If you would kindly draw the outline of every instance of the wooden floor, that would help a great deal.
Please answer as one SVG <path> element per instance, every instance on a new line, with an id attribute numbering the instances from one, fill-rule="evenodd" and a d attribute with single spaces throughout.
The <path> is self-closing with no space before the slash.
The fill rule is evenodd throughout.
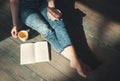
<path id="1" fill-rule="evenodd" d="M 0 0 L 0 30 L 0 81 L 120 81 L 119 77 L 120 67 L 119 61 L 120 53 L 120 17 L 118 17 L 118 13 L 120 14 L 119 8 L 115 5 L 107 4 L 107 1 L 103 3 L 102 1 L 98 0 L 91 0 L 91 2 L 88 0 L 75 1 L 75 7 L 73 2 L 71 7 L 73 6 L 78 10 L 70 10 L 68 9 L 69 14 L 67 13 L 65 11 L 69 5 L 66 6 L 63 10 L 63 13 L 65 12 L 63 15 L 65 23 L 67 26 L 68 32 L 75 47 L 79 57 L 88 64 L 95 69 L 89 74 L 87 78 L 84 79 L 79 76 L 73 68 L 72 70 L 69 66 L 69 60 L 68 60 L 59 54 L 58 54 L 51 48 L 51 61 L 49 62 L 43 63 L 39 63 L 27 65 L 20 65 L 20 45 L 22 42 L 18 39 L 13 39 L 10 34 L 10 31 L 12 24 L 9 5 L 9 1 L 7 0 Z M 26 42 L 34 42 L 38 41 L 43 40 L 40 34 L 39 36 L 35 31 L 31 30 L 30 36 L 31 38 Z M 66 5 L 66 1 L 65 3 L 59 3 L 59 5 L 61 4 Z M 64 6 L 62 6 L 58 8 L 62 8 Z M 34 35 L 31 34 L 34 33 Z M 105 6 L 108 5 L 107 7 Z"/>

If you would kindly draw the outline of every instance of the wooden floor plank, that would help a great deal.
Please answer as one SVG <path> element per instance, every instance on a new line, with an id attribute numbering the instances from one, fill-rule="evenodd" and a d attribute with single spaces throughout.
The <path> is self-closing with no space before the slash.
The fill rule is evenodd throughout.
<path id="1" fill-rule="evenodd" d="M 8 76 L 10 76 L 17 80 L 22 81 L 27 81 L 25 80 L 32 81 L 46 81 L 43 79 L 35 73 L 28 68 L 24 66 L 22 66 L 16 61 L 18 60 L 16 60 L 11 56 L 8 55 L 10 54 L 5 54 L 1 56 L 0 59 L 0 69 L 4 71 L 8 74 L 10 75 Z"/>
<path id="2" fill-rule="evenodd" d="M 38 74 L 45 78 L 46 78 L 47 81 L 71 81 L 71 79 L 67 77 L 67 76 L 62 73 L 57 69 L 47 63 L 40 63 L 36 64 L 28 65 L 28 67 Z"/>
<path id="3" fill-rule="evenodd" d="M 70 78 L 71 78 L 71 80 L 75 81 L 79 79 L 81 79 L 81 78 L 74 69 L 70 68 L 70 65 L 68 64 L 70 64 L 68 59 L 67 59 L 61 55 L 58 54 L 52 50 L 52 61 L 49 63 L 56 68 Z"/>
<path id="4" fill-rule="evenodd" d="M 102 53 L 97 51 L 99 50 L 96 51 L 95 49 L 97 46 L 100 51 L 100 49 L 102 50 L 106 48 L 107 52 L 109 48 L 110 50 L 111 48 L 114 49 L 114 52 L 116 55 L 115 51 L 120 51 L 116 49 L 115 50 L 114 46 L 120 39 L 120 32 L 117 31 L 120 31 L 120 24 L 109 19 L 108 19 L 103 15 L 94 10 L 87 6 L 83 4 L 79 1 L 75 3 L 76 8 L 77 8 L 85 13 L 86 15 L 83 20 L 84 21 L 83 24 L 85 33 L 88 43 L 88 44 L 93 51 L 94 51 L 96 55 L 98 55 L 99 58 L 101 58 L 101 61 L 105 61 L 110 59 L 108 58 L 107 54 L 105 58 L 104 53 L 100 54 Z M 113 56 L 110 54 L 109 54 L 109 55 Z M 102 51 L 103 52 L 106 50 Z M 111 53 L 113 53 L 112 51 Z"/>
<path id="5" fill-rule="evenodd" d="M 70 79 L 56 68 L 55 69 L 53 65 L 52 67 L 49 63 L 40 63 L 36 64 L 26 65 L 27 67 L 28 68 L 35 72 L 36 73 L 44 78 L 49 81 L 54 81 L 52 80 L 58 81 L 56 80 L 61 81 L 68 81 L 72 80 Z M 18 64 L 19 66 L 20 67 L 20 65 L 19 65 L 20 63 L 19 62 L 20 58 L 19 54 L 20 56 L 20 46 L 19 48 L 20 43 L 18 42 L 19 43 L 14 43 L 16 42 L 11 39 L 7 39 L 5 40 L 3 41 L 5 42 L 1 43 L 5 45 L 3 46 L 2 47 L 3 50 L 8 50 L 6 53 L 12 57 L 16 60 L 16 64 Z M 21 68 L 17 69 L 18 71 L 17 72 L 19 72 L 19 71 L 22 72 L 24 71 L 20 71 L 20 69 Z M 19 76 L 25 75 L 22 73 L 21 73 L 22 75 Z M 10 65 L 9 67 L 11 67 Z"/>
<path id="6" fill-rule="evenodd" d="M 19 81 L 24 81 L 20 79 L 29 79 L 29 81 L 34 81 L 32 80 L 37 81 L 43 81 L 45 80 L 39 77 L 41 76 L 39 76 L 27 67 L 23 66 L 20 65 L 20 54 L 19 56 L 20 50 L 19 52 L 20 49 L 19 44 L 20 46 L 20 41 L 18 42 L 11 40 L 13 39 L 7 38 L 9 39 L 4 40 L 4 42 L 0 42 L 1 47 L 1 51 L 2 49 L 3 51 L 4 52 L 0 51 L 1 52 L 1 56 L 3 56 L 4 56 L 5 60 L 4 58 L 5 62 L 3 61 L 4 62 L 0 61 L 2 62 L 4 66 L 2 67 L 9 67 L 9 69 L 7 69 L 8 72 L 11 71 L 9 72 L 14 71 L 12 73 L 14 74 L 12 75 L 13 77 L 16 76 L 16 79 L 20 80 L 19 79 L 21 80 Z M 2 57 L 0 58 L 4 59 Z M 17 72 L 18 75 L 16 75 Z M 9 63 L 6 63 L 7 62 Z M 7 64 L 5 65 L 4 64 Z"/>
<path id="7" fill-rule="evenodd" d="M 104 80 L 107 81 L 104 79 L 109 77 L 106 76 L 112 76 L 110 77 L 109 78 L 110 79 L 114 78 L 112 74 L 115 74 L 113 75 L 117 76 L 116 73 L 115 69 L 113 69 L 109 70 L 108 68 L 116 68 L 117 71 L 118 69 L 118 74 L 120 72 L 118 68 L 116 67 L 120 67 L 118 63 L 115 61 L 119 59 L 120 55 L 118 54 L 120 53 L 119 49 L 120 41 L 119 42 L 120 38 L 120 32 L 117 31 L 120 31 L 120 25 L 119 23 L 112 20 L 108 18 L 102 14 L 101 14 L 92 8 L 91 8 L 87 5 L 83 4 L 79 1 L 80 2 L 76 3 L 76 7 L 80 10 L 84 12 L 86 15 L 83 20 L 83 24 L 85 33 L 87 40 L 88 44 L 91 49 L 99 59 L 102 63 L 103 61 L 103 65 L 100 66 L 98 70 L 97 68 L 96 72 L 93 72 L 93 75 L 95 76 L 92 76 L 92 73 L 90 76 L 94 77 L 93 79 L 96 81 L 96 80 L 100 79 L 104 81 Z M 116 80 L 114 81 L 119 81 L 119 78 L 112 79 L 114 80 L 112 81 Z M 108 5 L 107 5 L 103 7 L 108 7 Z M 109 73 L 112 71 L 113 71 L 113 73 Z M 106 9 L 101 9 L 104 10 Z M 100 72 L 102 73 L 97 73 Z M 106 75 L 101 75 L 104 74 Z M 102 4 L 101 2 L 100 4 Z M 94 5 L 93 3 L 92 5 Z M 91 81 L 93 81 L 92 79 Z"/>
<path id="8" fill-rule="evenodd" d="M 9 76 L 6 72 L 2 71 L 0 71 L 0 81 L 17 81 L 15 79 Z"/>

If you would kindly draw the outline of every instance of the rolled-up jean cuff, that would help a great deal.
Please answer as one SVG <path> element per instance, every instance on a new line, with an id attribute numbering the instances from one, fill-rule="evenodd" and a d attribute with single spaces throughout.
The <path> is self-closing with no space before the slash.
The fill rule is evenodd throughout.
<path id="1" fill-rule="evenodd" d="M 63 49 L 58 52 L 60 55 L 64 50 L 64 49 L 70 46 L 72 46 L 72 44 L 71 44 L 64 46 Z"/>

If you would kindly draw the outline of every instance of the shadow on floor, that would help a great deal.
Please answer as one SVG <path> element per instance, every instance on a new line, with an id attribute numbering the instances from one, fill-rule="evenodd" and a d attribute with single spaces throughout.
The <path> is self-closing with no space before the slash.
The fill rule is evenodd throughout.
<path id="1" fill-rule="evenodd" d="M 87 78 L 82 81 L 110 81 L 110 80 L 114 81 L 118 81 L 120 80 L 118 75 L 120 71 L 119 69 L 120 65 L 118 62 L 120 62 L 119 58 L 117 57 L 120 57 L 118 54 L 116 54 L 112 57 L 115 59 L 111 59 L 111 61 L 101 64 L 97 59 L 97 57 L 93 53 L 88 46 L 86 39 L 85 34 L 82 23 L 83 18 L 85 15 L 86 14 L 81 11 L 74 9 L 74 4 L 75 0 L 68 0 L 70 1 L 65 0 L 61 0 L 56 2 L 56 6 L 62 11 L 65 24 L 71 39 L 73 44 L 75 48 L 77 53 L 79 56 L 84 62 L 88 64 L 94 69 L 93 72 L 91 72 Z M 119 16 L 112 13 L 108 15 L 109 17 L 110 18 L 116 21 L 120 21 L 119 20 L 117 16 Z M 107 12 L 107 11 L 102 14 L 106 15 L 108 14 Z M 94 5 L 93 4 L 94 8 L 98 8 Z M 102 7 L 97 10 L 102 9 L 103 9 Z M 89 5 L 91 3 L 89 2 L 88 2 Z M 85 3 L 87 4 L 87 2 Z M 66 4 L 67 3 L 69 4 Z"/>
<path id="2" fill-rule="evenodd" d="M 120 5 L 119 6 L 120 2 L 119 0 L 103 0 L 105 1 L 101 0 L 77 0 L 75 1 L 79 1 L 90 8 L 94 9 L 92 10 L 98 11 L 98 12 L 103 14 L 106 18 L 116 22 L 120 22 L 120 18 L 119 13 L 120 15 L 120 9 L 119 11 Z"/>
<path id="3" fill-rule="evenodd" d="M 94 70 L 99 64 L 100 64 L 92 52 L 88 46 L 85 35 L 82 23 L 83 19 L 83 18 L 86 14 L 79 10 L 75 9 L 74 10 L 74 5 L 75 1 L 73 0 L 69 0 L 69 3 L 65 1 L 60 0 L 62 1 L 58 2 L 60 1 L 56 2 L 60 4 L 57 4 L 58 8 L 62 11 L 63 15 L 63 18 L 67 29 L 73 44 L 75 48 L 77 53 L 80 57 L 80 58 L 86 62 L 88 65 L 89 63 Z M 68 5 L 64 4 L 62 3 L 68 3 Z M 61 5 L 63 6 L 60 6 Z"/>
<path id="4" fill-rule="evenodd" d="M 5 39 L 6 38 L 10 36 L 10 30 L 11 26 L 10 25 L 11 21 L 10 16 L 10 12 L 9 12 L 6 4 L 7 2 L 7 0 L 4 1 L 2 0 L 0 2 L 0 9 L 1 7 L 0 12 L 0 29 L 1 27 L 0 32 L 0 41 Z"/>

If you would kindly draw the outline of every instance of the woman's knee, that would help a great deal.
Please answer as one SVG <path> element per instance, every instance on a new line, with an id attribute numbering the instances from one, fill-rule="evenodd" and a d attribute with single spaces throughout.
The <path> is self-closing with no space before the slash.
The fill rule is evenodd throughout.
<path id="1" fill-rule="evenodd" d="M 35 30 L 39 33 L 45 37 L 49 35 L 48 34 L 52 32 L 52 28 L 50 26 L 41 16 L 36 13 L 31 13 L 33 14 L 29 14 L 26 18 L 23 18 L 23 22 L 29 27 Z"/>
<path id="2" fill-rule="evenodd" d="M 43 24 L 41 29 L 41 27 L 39 27 L 35 30 L 37 31 L 46 38 L 47 37 L 52 33 L 53 33 L 53 29 L 49 28 L 46 24 Z"/>

